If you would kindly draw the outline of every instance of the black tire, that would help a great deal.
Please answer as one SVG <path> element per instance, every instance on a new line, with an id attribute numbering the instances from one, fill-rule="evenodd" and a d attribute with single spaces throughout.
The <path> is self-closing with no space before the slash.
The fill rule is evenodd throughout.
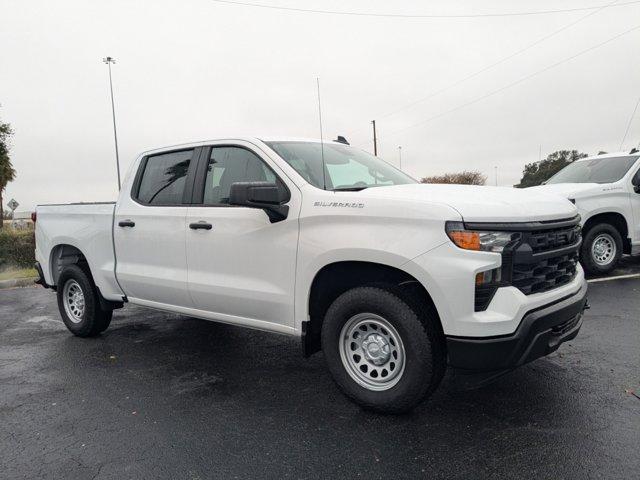
<path id="1" fill-rule="evenodd" d="M 592 226 L 587 232 L 583 234 L 583 242 L 581 247 L 580 256 L 581 261 L 584 268 L 589 274 L 596 275 L 606 274 L 612 271 L 616 266 L 622 254 L 623 248 L 623 243 L 622 238 L 618 230 L 610 224 L 606 223 L 603 223 Z M 604 264 L 598 262 L 593 253 L 593 246 L 596 241 L 604 236 L 613 241 L 615 245 L 615 251 L 608 262 Z"/>
<path id="2" fill-rule="evenodd" d="M 377 412 L 398 414 L 410 411 L 432 393 L 442 380 L 446 366 L 445 342 L 437 319 L 433 313 L 419 311 L 393 292 L 393 288 L 365 287 L 356 287 L 342 294 L 331 304 L 325 316 L 321 331 L 322 348 L 331 374 L 342 391 L 363 408 Z M 354 316 L 365 313 L 380 316 L 395 329 L 401 340 L 404 351 L 404 368 L 395 384 L 388 389 L 376 391 L 367 388 L 356 381 L 341 358 L 340 347 L 342 329 Z M 348 355 L 357 353 L 344 347 Z M 358 351 L 365 355 L 363 346 Z"/>
<path id="3" fill-rule="evenodd" d="M 90 337 L 95 336 L 107 329 L 111 321 L 112 315 L 111 309 L 106 311 L 101 309 L 97 290 L 89 274 L 78 265 L 69 265 L 63 270 L 58 279 L 57 292 L 57 298 L 59 310 L 63 321 L 68 329 L 75 335 L 81 337 Z M 65 308 L 65 286 L 73 281 L 80 288 L 84 301 L 84 308 L 79 321 L 71 317 L 67 312 Z"/>

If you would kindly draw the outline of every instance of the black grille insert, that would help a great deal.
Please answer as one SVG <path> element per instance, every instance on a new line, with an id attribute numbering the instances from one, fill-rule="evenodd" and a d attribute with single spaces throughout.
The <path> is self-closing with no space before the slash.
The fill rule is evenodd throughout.
<path id="1" fill-rule="evenodd" d="M 532 263 L 513 263 L 512 284 L 527 295 L 547 291 L 568 283 L 575 277 L 578 260 L 578 250 L 548 258 Z"/>
<path id="2" fill-rule="evenodd" d="M 574 244 L 580 237 L 580 227 L 576 225 L 572 227 L 566 228 L 542 231 L 528 232 L 526 241 L 530 245 L 533 252 L 540 252 L 555 249 Z"/>

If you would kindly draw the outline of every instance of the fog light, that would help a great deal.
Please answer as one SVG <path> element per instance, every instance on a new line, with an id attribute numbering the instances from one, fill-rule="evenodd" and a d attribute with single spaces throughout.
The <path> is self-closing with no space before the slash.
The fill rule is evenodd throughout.
<path id="1" fill-rule="evenodd" d="M 480 272 L 476 274 L 476 285 L 478 286 L 485 285 L 493 283 L 501 283 L 501 268 L 496 268 L 488 271 Z"/>
<path id="2" fill-rule="evenodd" d="M 475 279 L 475 288 L 474 311 L 485 311 L 487 308 L 499 286 L 501 286 L 502 274 L 502 268 L 498 268 L 477 273 Z"/>

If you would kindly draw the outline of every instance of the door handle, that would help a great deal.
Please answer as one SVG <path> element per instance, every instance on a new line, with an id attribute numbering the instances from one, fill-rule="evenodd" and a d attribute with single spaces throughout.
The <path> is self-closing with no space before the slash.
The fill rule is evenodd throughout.
<path id="1" fill-rule="evenodd" d="M 121 227 L 134 227 L 136 223 L 130 220 L 122 220 L 124 221 L 119 221 L 118 225 Z"/>
<path id="2" fill-rule="evenodd" d="M 195 223 L 190 223 L 189 226 L 190 229 L 196 230 L 200 229 L 205 230 L 211 230 L 213 226 L 209 223 L 202 221 L 199 222 Z"/>

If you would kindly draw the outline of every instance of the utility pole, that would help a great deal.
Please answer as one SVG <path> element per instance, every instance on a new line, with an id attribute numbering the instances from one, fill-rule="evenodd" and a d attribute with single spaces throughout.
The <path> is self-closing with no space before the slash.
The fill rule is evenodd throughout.
<path id="1" fill-rule="evenodd" d="M 376 121 L 374 120 L 372 120 L 373 130 L 373 139 L 374 151 L 374 155 L 377 156 L 377 144 L 376 125 Z"/>
<path id="2" fill-rule="evenodd" d="M 116 161 L 117 169 L 118 189 L 120 192 L 121 186 L 121 180 L 119 163 L 119 159 L 118 146 L 116 124 L 115 111 L 113 91 L 112 83 L 111 64 L 115 64 L 115 59 L 110 56 L 103 58 L 103 62 L 108 65 L 110 88 L 110 92 L 112 108 L 113 125 L 115 146 Z"/>
<path id="3" fill-rule="evenodd" d="M 402 170 L 402 158 L 401 154 L 402 148 L 401 146 L 398 146 L 399 160 L 399 169 Z"/>

